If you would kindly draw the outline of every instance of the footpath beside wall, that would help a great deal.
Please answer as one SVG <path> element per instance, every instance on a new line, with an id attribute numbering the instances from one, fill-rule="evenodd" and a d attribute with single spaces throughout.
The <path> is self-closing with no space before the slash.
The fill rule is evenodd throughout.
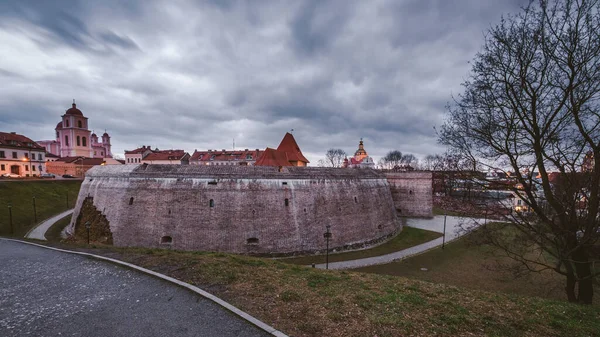
<path id="1" fill-rule="evenodd" d="M 432 210 L 433 206 L 432 184 L 433 180 L 432 172 L 420 171 L 412 171 L 402 172 L 386 171 L 384 174 L 390 186 L 391 193 L 394 204 L 399 216 L 429 217 L 433 216 Z"/>

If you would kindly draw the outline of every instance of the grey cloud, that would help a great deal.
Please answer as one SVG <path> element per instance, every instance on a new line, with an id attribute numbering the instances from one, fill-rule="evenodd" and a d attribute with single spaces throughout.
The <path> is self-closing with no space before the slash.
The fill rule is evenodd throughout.
<path id="1" fill-rule="evenodd" d="M 433 126 L 442 123 L 445 103 L 460 89 L 460 83 L 469 70 L 467 63 L 481 47 L 483 31 L 499 20 L 501 13 L 517 10 L 525 1 L 466 0 L 396 1 L 197 1 L 165 2 L 161 1 L 89 2 L 72 0 L 68 2 L 32 1 L 0 2 L 0 43 L 7 41 L 0 63 L 0 78 L 10 80 L 11 85 L 0 88 L 0 129 L 8 128 L 36 139 L 52 137 L 54 126 L 74 97 L 96 131 L 106 129 L 111 133 L 115 153 L 141 145 L 183 149 L 230 148 L 235 137 L 237 147 L 258 148 L 277 146 L 284 133 L 292 128 L 299 144 L 314 164 L 329 147 L 341 147 L 351 154 L 355 151 L 360 137 L 364 137 L 369 154 L 380 156 L 393 149 L 420 154 L 440 152 Z M 37 41 L 33 47 L 27 40 Z"/>

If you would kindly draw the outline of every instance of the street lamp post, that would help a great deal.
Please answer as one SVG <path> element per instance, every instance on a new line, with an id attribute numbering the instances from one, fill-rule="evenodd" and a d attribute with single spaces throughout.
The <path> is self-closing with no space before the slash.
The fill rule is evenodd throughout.
<path id="1" fill-rule="evenodd" d="M 37 219 L 36 204 L 36 199 L 34 195 L 33 198 L 33 202 L 34 218 L 34 222 L 37 223 Z"/>
<path id="2" fill-rule="evenodd" d="M 89 246 L 90 242 L 90 230 L 91 224 L 88 220 L 85 224 L 85 225 L 87 232 L 87 243 Z"/>
<path id="3" fill-rule="evenodd" d="M 12 206 L 9 202 L 8 206 L 9 214 L 9 220 L 11 235 L 15 234 L 14 233 L 14 231 L 12 219 Z"/>
<path id="4" fill-rule="evenodd" d="M 446 219 L 447 215 L 445 212 L 444 216 L 444 220 L 443 233 L 443 238 L 442 249 L 446 248 L 445 247 L 445 243 L 446 227 Z"/>
<path id="5" fill-rule="evenodd" d="M 326 227 L 326 231 L 324 234 L 324 236 L 326 240 L 326 269 L 328 269 L 328 263 L 329 245 L 329 241 L 332 236 L 332 234 L 330 231 L 330 225 L 327 225 Z"/>

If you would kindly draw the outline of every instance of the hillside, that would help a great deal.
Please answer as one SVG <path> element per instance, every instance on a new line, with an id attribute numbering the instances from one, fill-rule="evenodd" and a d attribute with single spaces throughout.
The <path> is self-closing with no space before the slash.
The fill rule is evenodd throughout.
<path id="1" fill-rule="evenodd" d="M 197 253 L 152 249 L 118 248 L 104 247 L 84 250 L 134 263 L 196 285 L 220 297 L 291 336 L 424 336 L 600 336 L 600 307 L 574 305 L 567 302 L 472 290 L 397 277 L 346 271 L 328 271 L 287 264 L 277 261 L 217 253 Z"/>
<path id="2" fill-rule="evenodd" d="M 36 222 L 35 219 L 37 214 L 37 224 L 43 220 L 70 208 L 75 204 L 81 183 L 79 180 L 50 180 L 46 181 L 40 180 L 25 180 L 21 181 L 0 181 L 0 235 L 10 235 L 11 231 L 9 217 L 8 205 L 12 205 L 12 219 L 14 232 L 14 236 L 22 237 Z M 35 206 L 36 214 L 34 214 L 33 197 L 35 197 Z"/>

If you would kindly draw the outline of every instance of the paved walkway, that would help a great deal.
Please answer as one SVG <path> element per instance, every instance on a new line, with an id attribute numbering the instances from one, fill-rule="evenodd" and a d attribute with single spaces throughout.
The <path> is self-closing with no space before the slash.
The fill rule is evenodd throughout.
<path id="1" fill-rule="evenodd" d="M 329 263 L 329 269 L 351 269 L 368 266 L 388 263 L 427 251 L 428 250 L 442 245 L 444 239 L 441 237 L 431 241 L 415 246 L 396 252 L 384 255 L 355 260 L 335 262 Z M 446 221 L 446 236 L 445 241 L 449 242 L 465 234 L 467 229 L 471 229 L 478 225 L 483 223 L 484 219 L 476 219 L 447 216 Z M 432 219 L 416 219 L 410 218 L 406 219 L 406 226 L 443 233 L 444 231 L 444 216 L 436 216 Z M 315 266 L 321 269 L 325 269 L 325 264 L 319 264 Z"/>
<path id="2" fill-rule="evenodd" d="M 25 236 L 25 238 L 33 239 L 42 240 L 46 241 L 45 234 L 48 229 L 55 223 L 61 219 L 73 213 L 74 209 L 70 209 L 48 219 L 44 221 L 36 227 L 30 230 Z"/>
<path id="3" fill-rule="evenodd" d="M 6 337 L 19 336 L 162 336 L 192 336 L 265 337 L 270 335 L 205 298 L 173 284 L 139 272 L 105 262 L 7 240 L 0 240 L 0 332 L 0 336 Z"/>

